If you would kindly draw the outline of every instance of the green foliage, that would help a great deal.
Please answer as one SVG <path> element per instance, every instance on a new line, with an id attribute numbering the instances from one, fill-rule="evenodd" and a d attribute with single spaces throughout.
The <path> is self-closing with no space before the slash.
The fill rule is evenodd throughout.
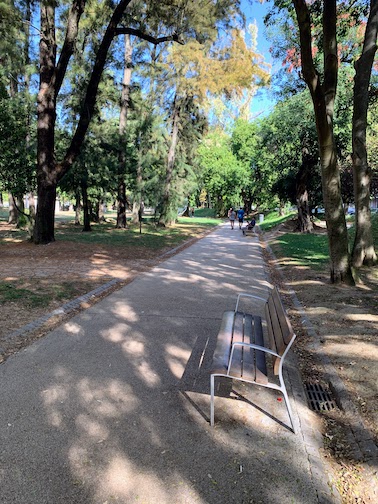
<path id="1" fill-rule="evenodd" d="M 25 105 L 24 96 L 20 95 L 11 98 L 6 93 L 0 82 L 0 186 L 3 190 L 12 192 L 16 196 L 20 196 L 33 187 L 35 183 L 32 157 L 35 153 L 32 147 L 27 140 L 29 134 L 28 117 L 29 110 Z"/>
<path id="2" fill-rule="evenodd" d="M 306 158 L 311 160 L 309 174 L 307 182 L 310 206 L 314 206 L 320 204 L 322 200 L 320 174 L 318 163 L 318 145 L 313 112 L 311 101 L 308 93 L 305 91 L 277 103 L 271 114 L 260 122 L 258 134 L 259 141 L 256 160 L 256 177 L 258 193 L 265 201 L 269 201 L 269 193 L 276 194 L 280 201 L 296 203 L 296 178 L 303 159 L 304 150 L 306 154 Z"/>
<path id="3" fill-rule="evenodd" d="M 239 205 L 241 201 L 241 194 L 244 183 L 248 173 L 245 168 L 238 160 L 231 150 L 230 139 L 219 131 L 215 131 L 208 134 L 199 148 L 199 156 L 202 169 L 202 183 L 207 192 L 210 196 L 212 204 L 218 215 L 225 216 L 230 207 Z"/>

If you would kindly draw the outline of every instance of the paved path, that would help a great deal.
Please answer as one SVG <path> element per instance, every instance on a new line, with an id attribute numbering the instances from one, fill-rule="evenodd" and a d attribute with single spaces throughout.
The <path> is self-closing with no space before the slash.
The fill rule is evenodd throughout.
<path id="1" fill-rule="evenodd" d="M 265 296 L 268 285 L 257 237 L 245 237 L 225 224 L 209 235 L 75 317 L 39 341 L 0 365 L 0 502 L 6 504 L 107 504 L 118 503 L 169 504 L 290 503 L 307 504 L 339 502 L 329 491 L 314 437 L 298 375 L 294 368 L 290 369 L 288 382 L 298 434 L 294 435 L 285 426 L 287 415 L 284 402 L 277 402 L 275 392 L 247 386 L 242 391 L 247 400 L 220 397 L 216 398 L 216 426 L 209 427 L 209 387 L 207 370 L 223 310 L 233 308 L 238 291 L 254 291 Z"/>

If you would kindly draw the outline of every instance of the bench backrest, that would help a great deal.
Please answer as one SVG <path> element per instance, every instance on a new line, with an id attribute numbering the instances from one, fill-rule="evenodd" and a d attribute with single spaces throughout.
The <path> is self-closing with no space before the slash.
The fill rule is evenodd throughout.
<path id="1" fill-rule="evenodd" d="M 284 308 L 279 294 L 275 286 L 270 292 L 265 307 L 265 316 L 270 346 L 271 349 L 275 351 L 281 356 L 283 355 L 287 348 L 294 338 L 295 336 L 292 326 Z M 278 374 L 280 359 L 276 357 L 274 364 L 274 373 Z"/>

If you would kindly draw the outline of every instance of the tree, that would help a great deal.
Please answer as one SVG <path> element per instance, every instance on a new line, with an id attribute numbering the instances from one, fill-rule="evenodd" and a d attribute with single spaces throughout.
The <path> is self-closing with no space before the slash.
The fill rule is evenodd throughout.
<path id="1" fill-rule="evenodd" d="M 206 108 L 209 93 L 213 95 L 225 95 L 229 97 L 242 94 L 244 90 L 248 90 L 260 80 L 267 80 L 267 73 L 262 66 L 262 59 L 254 50 L 249 48 L 240 30 L 233 29 L 231 33 L 230 40 L 219 45 L 219 40 L 215 40 L 213 44 L 202 44 L 193 39 L 184 46 L 174 46 L 168 59 L 167 70 L 171 74 L 172 84 L 175 90 L 171 120 L 171 139 L 168 153 L 166 185 L 162 201 L 161 224 L 167 224 L 173 218 L 172 207 L 170 203 L 170 190 L 176 150 L 182 121 L 185 120 L 185 110 L 188 124 L 191 114 L 191 109 L 200 108 Z M 192 105 L 188 109 L 188 104 Z"/>
<path id="2" fill-rule="evenodd" d="M 130 35 L 125 34 L 124 39 L 124 64 L 122 84 L 119 123 L 119 146 L 117 183 L 117 228 L 127 228 L 126 211 L 127 207 L 125 178 L 126 164 L 126 145 L 127 141 L 126 132 L 130 93 L 132 65 L 132 47 Z"/>
<path id="3" fill-rule="evenodd" d="M 366 141 L 367 116 L 369 100 L 369 88 L 372 69 L 377 46 L 378 20 L 378 0 L 370 0 L 370 12 L 366 27 L 363 48 L 360 58 L 355 63 L 354 93 L 353 104 L 353 122 L 352 137 L 353 153 L 352 157 L 354 181 L 356 216 L 355 214 L 356 233 L 352 253 L 352 262 L 355 267 L 360 267 L 364 264 L 371 265 L 377 263 L 377 256 L 375 252 L 371 228 L 370 203 L 370 189 L 372 177 L 372 171 L 368 163 Z"/>
<path id="4" fill-rule="evenodd" d="M 235 206 L 239 204 L 241 200 L 241 193 L 242 185 L 240 175 L 242 168 L 240 163 L 232 152 L 230 144 L 230 139 L 222 132 L 217 128 L 208 134 L 204 139 L 199 149 L 200 162 L 202 166 L 202 190 L 205 189 L 217 214 L 223 216 L 227 215 L 227 211 L 231 206 Z"/>
<path id="5" fill-rule="evenodd" d="M 142 37 L 156 44 L 170 40 L 178 40 L 178 36 L 173 29 L 169 35 L 158 38 L 144 33 L 138 28 L 118 26 L 125 12 L 132 0 L 120 0 L 114 7 L 109 17 L 102 36 L 101 41 L 96 49 L 94 62 L 88 82 L 85 96 L 83 100 L 79 119 L 70 144 L 61 160 L 55 160 L 55 135 L 57 99 L 72 55 L 75 49 L 79 31 L 79 23 L 86 5 L 86 0 L 74 0 L 66 16 L 66 32 L 58 61 L 56 62 L 57 43 L 55 29 L 55 3 L 48 0 L 42 0 L 40 6 L 40 84 L 37 102 L 38 121 L 37 126 L 37 179 L 38 205 L 33 236 L 33 240 L 36 244 L 54 241 L 54 212 L 57 184 L 61 179 L 71 168 L 79 153 L 89 125 L 94 113 L 97 93 L 107 59 L 110 46 L 116 36 L 127 33 Z M 160 1 L 168 10 L 168 5 Z"/>
<path id="6" fill-rule="evenodd" d="M 238 160 L 241 166 L 240 175 L 240 181 L 242 185 L 241 194 L 246 212 L 250 213 L 253 205 L 257 200 L 258 190 L 254 174 L 254 161 L 258 155 L 257 149 L 258 141 L 258 127 L 256 123 L 251 123 L 244 119 L 238 119 L 235 124 L 231 137 L 231 148 L 233 153 Z"/>
<path id="7" fill-rule="evenodd" d="M 330 276 L 332 283 L 354 284 L 348 245 L 348 236 L 341 195 L 340 180 L 340 174 L 337 162 L 337 155 L 333 131 L 333 122 L 334 104 L 337 86 L 338 61 L 336 33 L 336 0 L 329 0 L 323 4 L 322 22 L 323 52 L 323 80 L 313 62 L 311 20 L 309 9 L 304 0 L 293 0 L 299 30 L 301 53 L 301 65 L 304 79 L 309 89 L 312 98 L 316 120 L 322 179 L 322 184 L 330 257 Z"/>

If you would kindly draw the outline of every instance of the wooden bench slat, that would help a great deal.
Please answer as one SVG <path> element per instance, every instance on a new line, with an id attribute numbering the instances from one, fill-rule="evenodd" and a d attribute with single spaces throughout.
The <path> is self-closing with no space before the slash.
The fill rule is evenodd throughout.
<path id="1" fill-rule="evenodd" d="M 251 381 L 255 381 L 262 384 L 268 382 L 266 359 L 266 355 L 261 351 L 245 347 L 244 349 L 243 360 L 242 378 Z M 244 314 L 244 341 L 247 343 L 251 343 L 264 346 L 262 323 L 261 317 L 248 314 Z"/>
<path id="2" fill-rule="evenodd" d="M 268 326 L 270 329 L 272 337 L 274 341 L 274 346 L 278 354 L 282 355 L 284 351 L 286 346 L 284 342 L 282 330 L 280 321 L 277 312 L 276 312 L 274 303 L 272 298 L 269 298 L 267 305 L 267 309 L 269 313 L 270 324 Z"/>
<path id="3" fill-rule="evenodd" d="M 291 323 L 283 306 L 282 301 L 277 290 L 278 289 L 274 289 L 272 293 L 272 297 L 274 302 L 276 312 L 280 315 L 279 316 L 281 327 L 281 331 L 285 345 L 287 346 L 291 340 L 294 334 L 293 327 L 292 329 Z"/>
<path id="4" fill-rule="evenodd" d="M 236 346 L 233 353 L 233 359 L 230 365 L 229 374 L 237 376 L 242 376 L 242 370 L 243 350 L 241 346 Z M 232 339 L 232 343 L 239 342 L 244 342 L 244 325 L 243 314 L 239 313 L 234 313 L 234 323 Z"/>

